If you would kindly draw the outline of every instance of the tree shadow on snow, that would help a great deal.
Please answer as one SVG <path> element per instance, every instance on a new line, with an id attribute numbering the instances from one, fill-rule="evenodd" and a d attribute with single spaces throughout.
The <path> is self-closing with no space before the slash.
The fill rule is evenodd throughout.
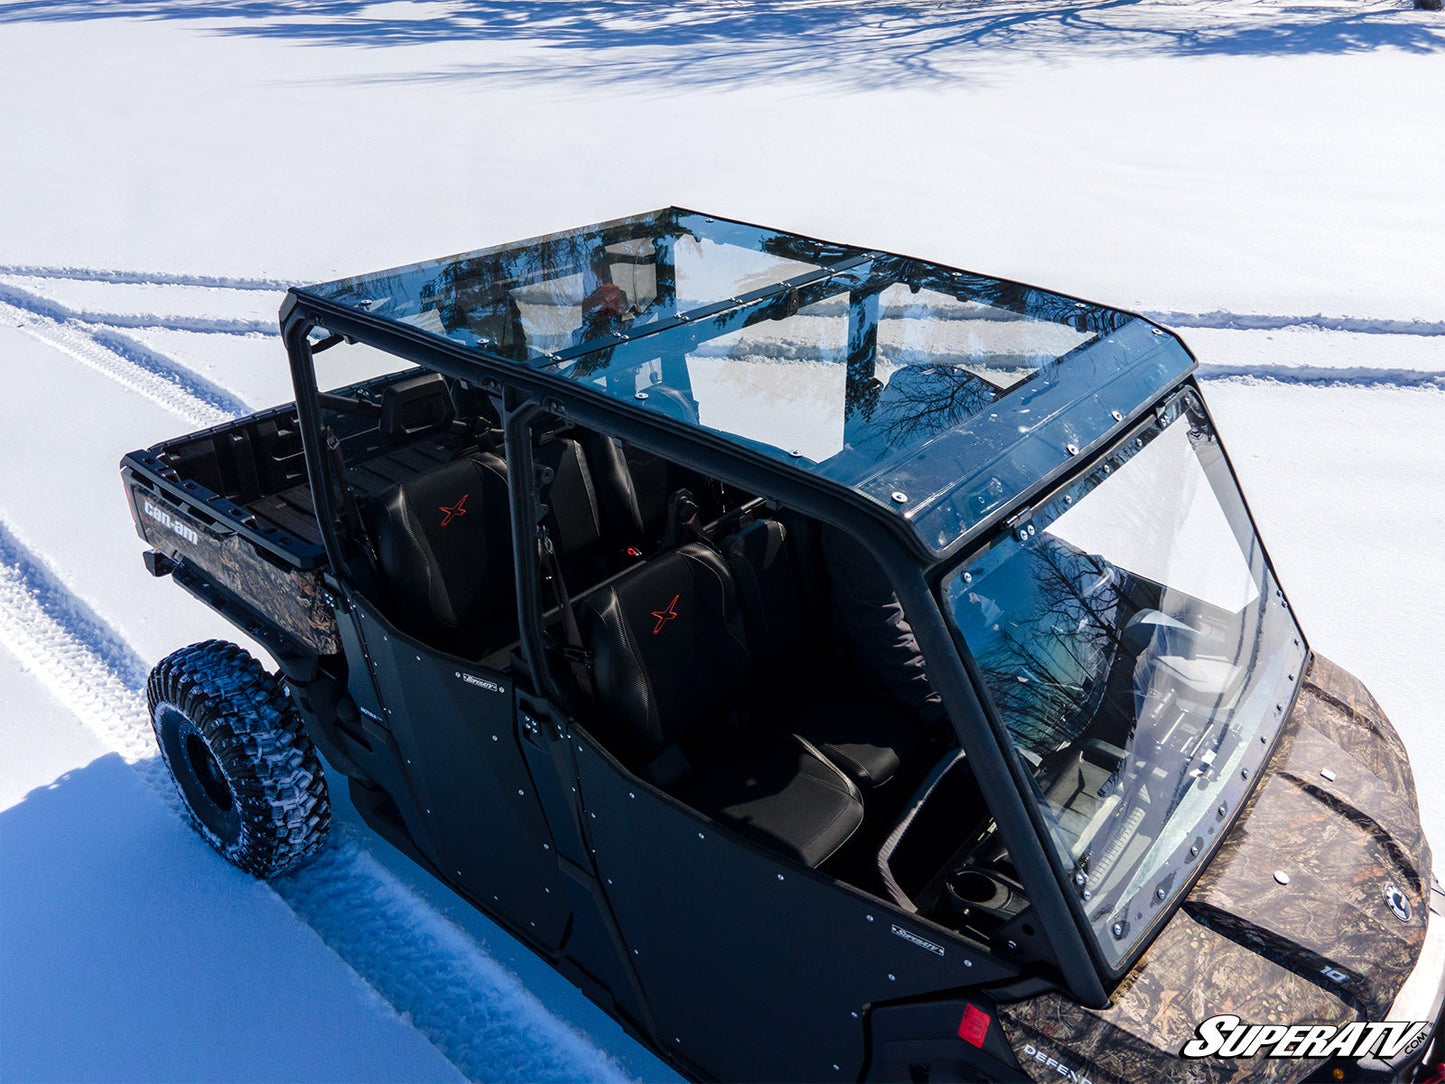
<path id="1" fill-rule="evenodd" d="M 1386 48 L 1422 53 L 1445 49 L 1445 19 L 1410 9 L 1410 0 L 1373 0 L 1349 6 L 1287 4 L 1285 0 L 1197 0 L 1189 4 L 1152 0 L 916 0 L 783 2 L 778 0 L 389 0 L 376 3 L 346 0 L 13 0 L 0 3 L 0 23 L 108 18 L 216 20 L 215 33 L 276 38 L 311 44 L 379 47 L 444 42 L 504 43 L 528 47 L 506 61 L 400 75 L 396 79 L 473 79 L 514 85 L 558 78 L 599 84 L 723 85 L 743 80 L 816 79 L 860 88 L 925 84 L 958 79 L 979 56 L 1015 53 L 1064 60 L 1073 55 L 1269 55 L 1332 54 Z"/>

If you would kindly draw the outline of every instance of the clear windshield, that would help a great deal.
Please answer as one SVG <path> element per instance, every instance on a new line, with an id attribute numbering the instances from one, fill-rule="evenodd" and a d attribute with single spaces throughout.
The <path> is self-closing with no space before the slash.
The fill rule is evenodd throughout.
<path id="1" fill-rule="evenodd" d="M 945 581 L 945 602 L 1020 753 L 1034 771 L 1034 794 L 1106 957 L 1117 965 L 1173 896 L 1239 800 L 1263 758 L 1304 657 L 1301 640 L 1258 543 L 1213 429 L 1192 392 L 1175 399 L 1163 418 L 1116 449 L 1086 477 L 1033 513 L 1031 519 Z"/>

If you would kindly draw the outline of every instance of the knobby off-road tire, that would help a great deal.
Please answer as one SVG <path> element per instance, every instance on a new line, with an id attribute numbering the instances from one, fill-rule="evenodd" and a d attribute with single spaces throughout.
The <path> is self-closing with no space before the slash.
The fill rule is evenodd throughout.
<path id="1" fill-rule="evenodd" d="M 293 869 L 314 855 L 324 842 L 331 819 L 329 796 L 322 764 L 294 708 L 278 681 L 254 658 L 236 644 L 211 639 L 176 651 L 155 666 L 146 687 L 151 719 L 162 755 L 197 830 L 221 855 L 242 870 L 264 879 Z"/>

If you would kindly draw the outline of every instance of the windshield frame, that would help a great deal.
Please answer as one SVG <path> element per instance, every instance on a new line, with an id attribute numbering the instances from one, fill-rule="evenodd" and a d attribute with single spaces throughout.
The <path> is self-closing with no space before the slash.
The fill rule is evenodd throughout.
<path id="1" fill-rule="evenodd" d="M 1035 833 L 1076 926 L 1076 930 L 1107 989 L 1125 975 L 1147 951 L 1157 934 L 1176 912 L 1233 827 L 1270 762 L 1293 707 L 1311 656 L 1309 645 L 1290 606 L 1220 433 L 1197 384 L 1191 378 L 1165 396 L 1125 431 L 1071 471 L 1017 503 L 997 529 L 975 539 L 957 558 L 939 566 L 932 575 L 933 593 L 985 717 L 1006 757 Z M 1225 808 L 1195 822 L 1200 850 L 1169 875 L 1170 887 L 1156 911 L 1133 930 L 1126 930 L 1126 945 L 1120 953 L 1102 943 L 1074 881 L 1074 870 L 1065 865 L 1054 839 L 1056 829 L 1035 781 L 1034 770 L 1022 755 L 948 601 L 948 584 L 1018 530 L 1028 532 L 1034 508 L 1042 509 L 1095 476 L 1104 465 L 1119 460 L 1128 446 L 1151 433 L 1161 433 L 1183 413 L 1186 403 L 1205 417 L 1217 440 L 1221 460 L 1259 552 L 1268 583 L 1291 622 L 1297 656 L 1282 672 L 1289 675 L 1277 697 L 1276 709 L 1257 726 L 1263 753 L 1251 761 L 1244 777 L 1234 767 L 1213 798 Z M 1168 868 L 1184 849 L 1180 846 L 1160 868 Z"/>

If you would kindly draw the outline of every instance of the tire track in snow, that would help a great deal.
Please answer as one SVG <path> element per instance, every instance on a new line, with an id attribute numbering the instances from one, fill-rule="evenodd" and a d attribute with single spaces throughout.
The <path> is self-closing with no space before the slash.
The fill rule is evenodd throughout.
<path id="1" fill-rule="evenodd" d="M 166 285 L 260 291 L 285 291 L 297 283 L 292 281 L 249 277 L 235 277 L 81 268 L 14 265 L 0 265 L 0 275 L 42 279 L 62 279 L 130 285 Z"/>
<path id="2" fill-rule="evenodd" d="M 316 861 L 269 884 L 299 918 L 469 1078 L 620 1082 L 626 1079 L 609 1057 L 548 1011 L 517 979 L 353 842 L 334 836 Z M 54 569 L 22 541 L 10 524 L 0 516 L 0 640 L 71 711 L 127 760 L 169 807 L 183 817 L 182 803 L 155 749 L 145 702 L 146 665 L 122 636 L 68 588 Z"/>
<path id="3" fill-rule="evenodd" d="M 14 303 L 14 291 L 0 284 L 0 319 L 14 324 L 21 330 L 181 417 L 198 429 L 219 424 L 249 410 L 239 398 L 213 384 L 186 366 L 166 358 L 163 364 L 157 364 L 158 355 L 135 342 L 136 351 L 129 358 L 100 343 L 92 331 L 76 324 L 60 321 Z"/>
<path id="4" fill-rule="evenodd" d="M 76 322 L 86 324 L 106 324 L 117 327 L 134 328 L 154 327 L 202 333 L 229 334 L 263 334 L 279 338 L 279 324 L 273 321 L 231 319 L 220 317 L 165 316 L 147 313 L 118 313 L 76 309 L 62 303 L 10 284 L 0 282 L 0 299 L 15 307 L 57 322 Z"/>
<path id="5" fill-rule="evenodd" d="M 1216 310 L 1208 313 L 1154 312 L 1142 313 L 1149 319 L 1169 327 L 1248 331 L 1280 330 L 1294 327 L 1365 334 L 1409 335 L 1430 337 L 1445 336 L 1445 321 L 1407 320 L 1352 317 L 1328 317 L 1321 314 L 1310 316 L 1282 316 L 1263 314 L 1242 314 Z"/>
<path id="6" fill-rule="evenodd" d="M 1217 381 L 1226 380 L 1241 383 L 1269 383 L 1324 387 L 1357 387 L 1428 388 L 1445 390 L 1445 373 L 1406 369 L 1377 369 L 1366 367 L 1350 367 L 1346 368 L 1300 365 L 1231 365 L 1200 362 L 1196 374 L 1200 380 Z"/>

